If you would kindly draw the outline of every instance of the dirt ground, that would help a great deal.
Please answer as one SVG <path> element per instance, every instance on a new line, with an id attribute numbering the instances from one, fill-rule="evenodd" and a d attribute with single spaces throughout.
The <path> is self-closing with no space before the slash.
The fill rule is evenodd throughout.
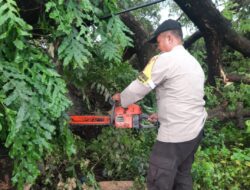
<path id="1" fill-rule="evenodd" d="M 133 182 L 131 181 L 106 181 L 102 182 L 99 182 L 99 183 L 101 190 L 130 190 L 133 186 Z M 9 179 L 4 180 L 6 181 L 0 181 L 0 190 L 12 190 L 12 188 L 11 188 Z M 93 190 L 95 189 L 89 188 L 83 188 L 83 190 Z M 27 190 L 29 189 L 28 187 Z"/>
<path id="2" fill-rule="evenodd" d="M 101 188 L 101 190 L 128 190 L 133 186 L 133 182 L 131 181 L 106 181 L 104 182 L 100 182 L 99 184 Z"/>

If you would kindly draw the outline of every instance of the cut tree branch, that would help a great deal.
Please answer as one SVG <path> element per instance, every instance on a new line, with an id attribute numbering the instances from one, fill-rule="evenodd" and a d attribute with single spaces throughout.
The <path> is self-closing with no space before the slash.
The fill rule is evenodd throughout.
<path id="1" fill-rule="evenodd" d="M 242 75 L 231 73 L 232 74 L 228 74 L 227 73 L 226 78 L 229 82 L 236 82 L 240 83 L 241 82 L 245 84 L 250 84 L 250 78 L 244 75 Z"/>
<path id="2" fill-rule="evenodd" d="M 227 111 L 226 108 L 227 104 L 224 104 L 222 107 L 221 105 L 213 109 L 208 110 L 208 120 L 215 118 L 219 119 L 220 121 L 224 121 L 233 119 L 237 119 L 237 126 L 240 128 L 244 128 L 244 118 L 249 118 L 250 116 L 250 110 L 246 108 L 243 108 L 243 103 L 238 101 L 236 111 Z"/>
<path id="3" fill-rule="evenodd" d="M 199 31 L 194 32 L 189 38 L 184 41 L 184 47 L 187 49 L 194 43 L 199 39 L 202 37 L 202 33 L 198 30 Z"/>
<path id="4" fill-rule="evenodd" d="M 148 34 L 144 29 L 140 23 L 136 20 L 134 16 L 129 13 L 124 13 L 126 14 L 122 14 L 120 18 L 125 24 L 134 34 L 134 35 L 130 37 L 133 39 L 134 43 L 134 47 L 132 48 L 127 49 L 124 55 L 124 59 L 126 60 L 130 58 L 134 52 L 135 52 L 138 58 L 138 60 L 137 69 L 142 70 L 150 59 L 154 54 L 155 50 L 155 46 L 149 43 L 147 43 L 148 38 Z"/>

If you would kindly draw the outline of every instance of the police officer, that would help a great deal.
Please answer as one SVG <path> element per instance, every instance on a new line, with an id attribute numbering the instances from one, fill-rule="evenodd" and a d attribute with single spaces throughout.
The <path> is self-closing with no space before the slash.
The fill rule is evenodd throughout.
<path id="1" fill-rule="evenodd" d="M 203 128 L 207 115 L 207 113 L 204 107 L 205 103 L 204 98 L 204 73 L 199 63 L 183 46 L 183 39 L 181 26 L 179 22 L 170 19 L 163 22 L 154 32 L 149 42 L 158 44 L 158 48 L 162 53 L 153 57 L 139 76 L 120 93 L 114 94 L 113 99 L 120 102 L 123 107 L 125 107 L 140 100 L 154 88 L 156 92 L 157 106 L 157 114 L 152 114 L 149 118 L 150 121 L 154 121 L 159 120 L 160 124 L 156 141 L 151 152 L 147 177 L 147 184 L 148 190 L 192 190 L 192 182 L 191 169 L 194 159 L 194 155 L 197 149 L 203 135 Z"/>

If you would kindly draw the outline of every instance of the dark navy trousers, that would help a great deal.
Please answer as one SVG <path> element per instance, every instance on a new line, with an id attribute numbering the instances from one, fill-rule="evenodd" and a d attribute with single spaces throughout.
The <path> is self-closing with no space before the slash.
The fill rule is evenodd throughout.
<path id="1" fill-rule="evenodd" d="M 192 190 L 192 180 L 191 171 L 192 165 L 194 161 L 194 155 L 200 143 L 203 136 L 203 129 L 198 136 L 194 139 L 189 141 L 178 143 L 169 143 L 157 141 L 154 145 L 150 156 L 149 167 L 147 177 L 147 186 L 148 190 Z"/>

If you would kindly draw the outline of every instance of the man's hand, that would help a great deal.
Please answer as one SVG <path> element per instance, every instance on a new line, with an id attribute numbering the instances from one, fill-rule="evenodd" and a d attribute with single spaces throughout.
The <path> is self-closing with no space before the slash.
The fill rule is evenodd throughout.
<path id="1" fill-rule="evenodd" d="M 155 113 L 151 114 L 148 118 L 148 122 L 149 121 L 152 123 L 156 123 L 158 121 L 158 117 L 157 113 Z"/>
<path id="2" fill-rule="evenodd" d="M 112 98 L 113 100 L 119 103 L 121 102 L 120 93 L 117 93 L 113 95 Z"/>

